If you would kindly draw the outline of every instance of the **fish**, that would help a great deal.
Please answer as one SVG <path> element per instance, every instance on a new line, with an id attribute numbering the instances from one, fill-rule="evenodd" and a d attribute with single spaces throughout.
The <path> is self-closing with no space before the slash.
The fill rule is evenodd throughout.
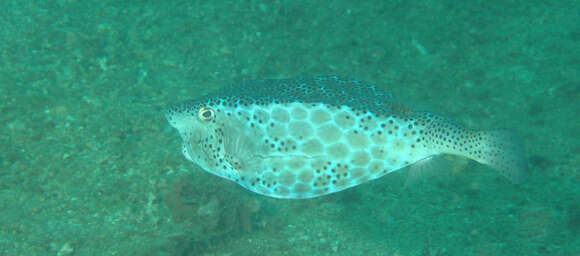
<path id="1" fill-rule="evenodd" d="M 517 133 L 505 130 L 484 130 L 470 129 L 446 117 L 427 111 L 413 109 L 398 101 L 386 90 L 366 82 L 338 76 L 313 76 L 285 79 L 249 80 L 231 84 L 199 98 L 170 105 L 166 108 L 165 116 L 170 125 L 178 131 L 182 140 L 181 150 L 185 158 L 207 172 L 232 181 L 253 192 L 270 197 L 285 199 L 301 199 L 317 197 L 337 192 L 365 183 L 409 166 L 419 165 L 438 156 L 455 155 L 474 160 L 497 171 L 513 183 L 519 184 L 523 182 L 527 170 L 522 141 Z"/>

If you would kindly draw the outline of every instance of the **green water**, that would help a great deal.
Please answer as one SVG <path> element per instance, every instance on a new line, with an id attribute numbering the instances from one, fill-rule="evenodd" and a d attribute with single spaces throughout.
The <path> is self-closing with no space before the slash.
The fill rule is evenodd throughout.
<path id="1" fill-rule="evenodd" d="M 580 2 L 574 0 L 546 1 L 294 1 L 91 1 L 73 0 L 33 1 L 0 1 L 0 256 L 25 255 L 205 255 L 209 256 L 266 255 L 580 255 L 580 117 Z M 470 161 L 457 160 L 453 170 L 408 189 L 404 188 L 406 169 L 337 194 L 309 200 L 277 200 L 253 194 L 235 184 L 206 173 L 183 158 L 179 146 L 180 140 L 163 118 L 163 106 L 210 92 L 228 82 L 246 79 L 283 78 L 320 74 L 335 74 L 353 77 L 381 86 L 412 105 L 439 112 L 473 128 L 509 128 L 520 132 L 525 140 L 530 172 L 526 184 L 514 185 L 490 169 Z"/>

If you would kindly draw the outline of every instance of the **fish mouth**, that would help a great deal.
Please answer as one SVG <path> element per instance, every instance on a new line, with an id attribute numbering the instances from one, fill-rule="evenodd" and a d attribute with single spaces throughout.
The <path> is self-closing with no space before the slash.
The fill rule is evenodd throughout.
<path id="1" fill-rule="evenodd" d="M 177 108 L 173 105 L 169 105 L 171 106 L 166 107 L 164 111 L 164 115 L 167 121 L 172 127 L 177 128 L 178 128 L 178 115 L 180 112 L 175 109 Z"/>

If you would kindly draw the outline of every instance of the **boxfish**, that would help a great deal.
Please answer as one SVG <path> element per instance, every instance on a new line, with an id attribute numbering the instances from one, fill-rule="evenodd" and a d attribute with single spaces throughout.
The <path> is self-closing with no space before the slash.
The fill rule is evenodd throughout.
<path id="1" fill-rule="evenodd" d="M 448 118 L 428 111 L 416 110 L 397 101 L 385 90 L 363 81 L 336 76 L 314 76 L 289 79 L 244 81 L 227 86 L 199 98 L 170 105 L 165 112 L 166 119 L 180 134 L 182 141 L 181 150 L 185 158 L 210 173 L 232 181 L 253 192 L 274 198 L 295 199 L 313 198 L 341 191 L 378 178 L 406 167 L 418 165 L 444 155 L 454 155 L 467 158 L 488 166 L 514 183 L 522 183 L 526 173 L 526 163 L 521 139 L 516 133 L 504 130 L 485 130 L 469 129 Z"/>

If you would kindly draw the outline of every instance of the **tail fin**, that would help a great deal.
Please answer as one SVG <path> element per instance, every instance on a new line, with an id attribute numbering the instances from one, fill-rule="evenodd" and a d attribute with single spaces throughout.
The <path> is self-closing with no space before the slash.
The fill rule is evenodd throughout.
<path id="1" fill-rule="evenodd" d="M 489 166 L 497 171 L 514 183 L 519 184 L 524 181 L 527 171 L 527 163 L 525 159 L 522 140 L 520 136 L 512 131 L 479 131 L 475 132 L 475 137 L 479 139 L 474 141 L 474 150 L 467 152 L 463 152 L 466 156 L 475 160 L 476 161 Z"/>
<path id="2" fill-rule="evenodd" d="M 453 122 L 443 119 L 434 121 L 426 133 L 426 140 L 435 151 L 435 153 L 445 153 L 457 155 L 469 158 L 481 163 L 489 166 L 497 171 L 514 183 L 518 184 L 523 182 L 527 171 L 527 163 L 525 159 L 522 141 L 519 135 L 513 132 L 503 130 L 489 131 L 475 131 L 467 129 Z"/>

